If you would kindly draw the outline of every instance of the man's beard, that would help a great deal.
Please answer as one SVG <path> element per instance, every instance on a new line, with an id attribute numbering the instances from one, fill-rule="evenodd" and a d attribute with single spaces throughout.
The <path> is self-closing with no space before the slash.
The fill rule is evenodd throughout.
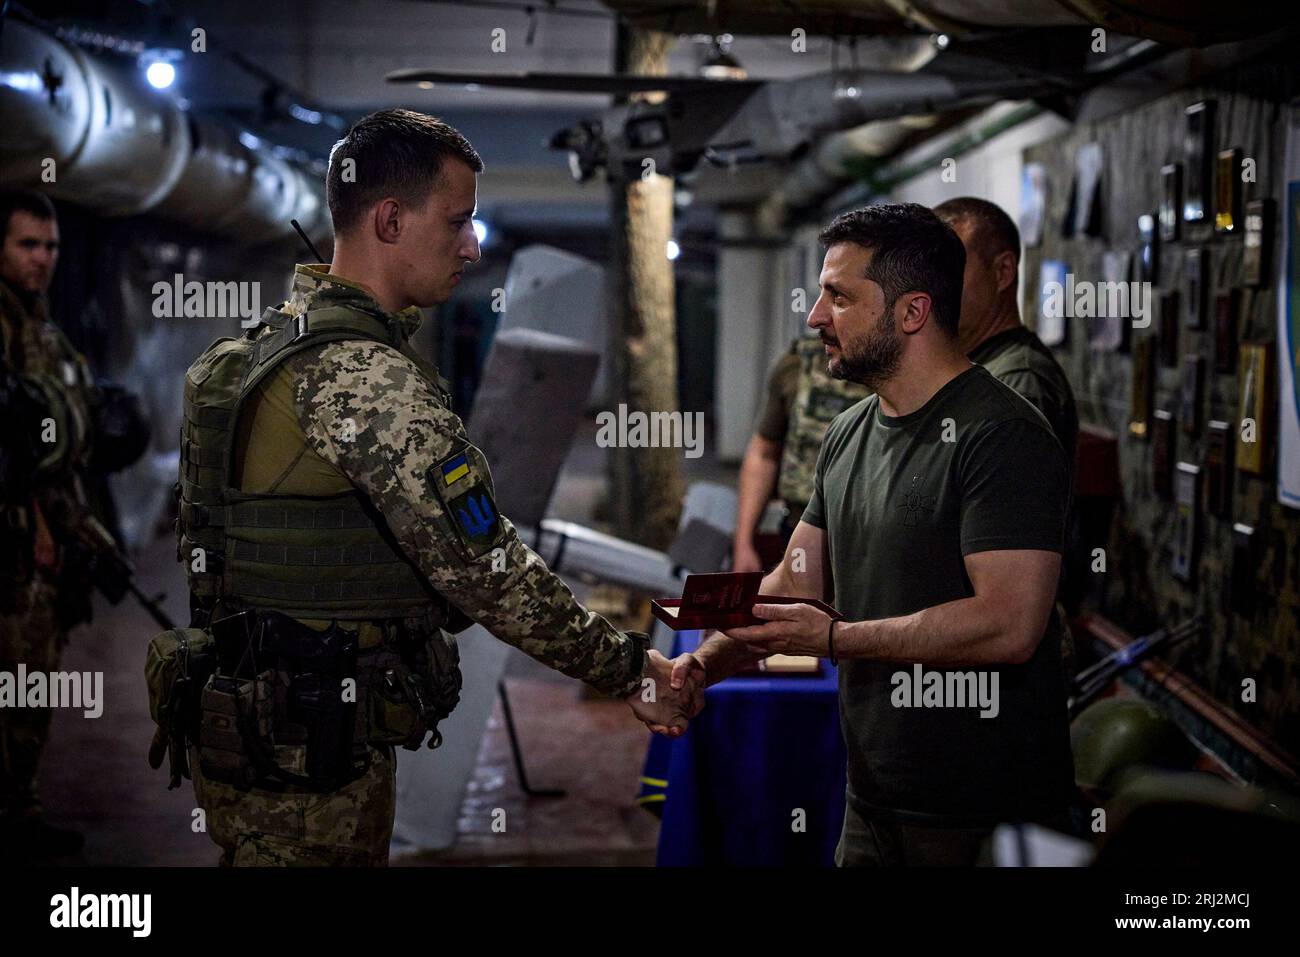
<path id="1" fill-rule="evenodd" d="M 902 348 L 900 339 L 896 333 L 893 315 L 893 304 L 889 303 L 874 327 L 860 343 L 849 344 L 842 340 L 838 342 L 841 356 L 828 362 L 828 372 L 834 378 L 861 383 L 874 391 L 896 373 L 901 363 Z"/>

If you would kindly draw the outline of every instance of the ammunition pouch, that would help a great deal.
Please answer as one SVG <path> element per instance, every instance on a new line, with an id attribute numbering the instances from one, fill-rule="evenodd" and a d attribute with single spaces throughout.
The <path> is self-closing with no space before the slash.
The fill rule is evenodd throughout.
<path id="1" fill-rule="evenodd" d="M 197 743 L 201 769 L 205 777 L 245 790 L 257 784 L 274 763 L 270 756 L 273 706 L 272 673 L 265 672 L 251 679 L 212 674 L 202 691 L 199 732 Z"/>
<path id="2" fill-rule="evenodd" d="M 442 737 L 437 728 L 439 722 L 450 714 L 458 702 L 462 683 L 457 646 L 438 629 L 426 637 L 415 636 L 362 654 L 359 667 L 361 671 L 358 730 L 372 744 L 400 745 L 409 750 L 418 750 L 427 735 L 431 735 L 428 745 L 431 750 L 441 745 Z"/>

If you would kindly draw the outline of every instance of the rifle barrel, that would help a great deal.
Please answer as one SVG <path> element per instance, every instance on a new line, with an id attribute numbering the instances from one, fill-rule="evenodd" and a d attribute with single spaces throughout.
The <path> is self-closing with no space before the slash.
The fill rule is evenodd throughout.
<path id="1" fill-rule="evenodd" d="M 134 581 L 128 580 L 128 587 L 131 593 L 159 626 L 166 630 L 171 630 L 176 627 L 174 623 L 158 605 L 155 601 L 144 594 Z"/>

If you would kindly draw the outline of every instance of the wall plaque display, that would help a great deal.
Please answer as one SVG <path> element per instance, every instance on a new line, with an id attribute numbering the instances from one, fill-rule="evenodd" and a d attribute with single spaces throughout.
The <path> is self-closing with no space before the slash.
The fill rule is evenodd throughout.
<path id="1" fill-rule="evenodd" d="M 1249 619 L 1254 616 L 1256 596 L 1256 578 L 1258 570 L 1258 562 L 1256 544 L 1256 536 L 1254 527 L 1243 523 L 1235 523 L 1233 527 L 1232 542 L 1232 562 L 1230 588 L 1230 606 L 1232 611 Z"/>
<path id="2" fill-rule="evenodd" d="M 1201 470 L 1199 466 L 1185 462 L 1179 462 L 1176 467 L 1174 497 L 1176 511 L 1172 566 L 1174 576 L 1189 585 L 1194 583 L 1199 556 L 1199 511 L 1198 506 Z"/>
<path id="3" fill-rule="evenodd" d="M 1111 297 L 1098 294 L 1095 317 L 1086 325 L 1089 347 L 1095 351 L 1117 351 L 1125 348 L 1132 323 L 1133 304 L 1129 303 L 1127 309 L 1119 308 L 1120 304 Z M 1103 254 L 1102 262 L 1103 279 L 1109 289 L 1128 288 L 1131 253 L 1127 250 L 1108 250 Z"/>
<path id="4" fill-rule="evenodd" d="M 1159 268 L 1159 233 L 1157 227 L 1157 213 L 1145 213 L 1138 217 L 1139 248 L 1137 262 L 1137 281 L 1154 284 L 1158 282 Z"/>
<path id="5" fill-rule="evenodd" d="M 1152 404 L 1155 381 L 1154 346 L 1154 338 L 1148 335 L 1134 339 L 1132 350 L 1132 383 L 1130 399 L 1129 431 L 1134 437 L 1146 439 L 1151 427 Z"/>
<path id="6" fill-rule="evenodd" d="M 1184 157 L 1186 166 L 1182 215 L 1184 223 L 1199 224 L 1207 220 L 1212 186 L 1212 140 L 1214 125 L 1215 101 L 1209 100 L 1190 105 L 1185 111 L 1186 125 L 1184 136 Z"/>
<path id="7" fill-rule="evenodd" d="M 1060 345 L 1066 338 L 1066 317 L 1073 305 L 1063 291 L 1067 288 L 1068 265 L 1064 262 L 1056 260 L 1044 260 L 1040 266 L 1039 319 L 1037 333 L 1044 344 L 1050 346 Z"/>
<path id="8" fill-rule="evenodd" d="M 1247 344 L 1240 347 L 1239 383 L 1240 393 L 1236 459 L 1238 469 L 1258 476 L 1264 473 L 1267 459 L 1265 446 L 1272 399 L 1270 376 L 1272 365 L 1269 345 Z"/>
<path id="9" fill-rule="evenodd" d="M 1241 159 L 1241 151 L 1236 147 L 1218 152 L 1215 173 L 1215 202 L 1214 229 L 1216 234 L 1225 235 L 1240 231 Z"/>
<path id="10" fill-rule="evenodd" d="M 1163 241 L 1173 241 L 1178 240 L 1180 233 L 1182 194 L 1182 164 L 1173 163 L 1162 166 L 1161 173 L 1162 195 L 1158 213 L 1159 223 L 1159 238 Z"/>
<path id="11" fill-rule="evenodd" d="M 1041 241 L 1046 211 L 1046 191 L 1047 181 L 1046 167 L 1041 163 L 1026 163 L 1022 170 L 1019 226 L 1023 243 L 1027 249 L 1037 247 Z"/>
<path id="12" fill-rule="evenodd" d="M 1279 346 L 1275 384 L 1268 394 L 1277 396 L 1277 500 L 1292 509 L 1300 509 L 1300 118 L 1292 111 L 1288 121 L 1286 211 L 1279 225 L 1282 255 L 1277 300 L 1277 342 Z"/>
<path id="13" fill-rule="evenodd" d="M 1163 293 L 1160 298 L 1159 335 L 1159 356 L 1161 366 L 1169 368 L 1176 367 L 1178 362 L 1178 329 L 1179 295 L 1176 290 Z"/>
<path id="14" fill-rule="evenodd" d="M 1271 267 L 1272 247 L 1275 219 L 1275 204 L 1271 198 L 1253 200 L 1246 204 L 1244 219 L 1243 263 L 1242 267 L 1243 283 L 1256 288 L 1266 287 L 1268 283 L 1268 272 Z"/>
<path id="15" fill-rule="evenodd" d="M 1215 371 L 1219 373 L 1233 373 L 1236 369 L 1237 320 L 1240 303 L 1240 290 L 1232 289 L 1215 296 L 1214 321 L 1214 331 L 1215 347 L 1214 363 Z"/>
<path id="16" fill-rule="evenodd" d="M 1172 468 L 1174 452 L 1173 448 L 1174 440 L 1173 413 L 1167 409 L 1155 409 L 1152 418 L 1152 486 L 1154 494 L 1161 499 L 1167 501 L 1172 497 Z"/>
<path id="17" fill-rule="evenodd" d="M 1200 356 L 1189 355 L 1184 358 L 1179 411 L 1183 433 L 1192 436 L 1199 434 L 1201 422 L 1200 412 L 1203 381 L 1204 359 Z"/>
<path id="18" fill-rule="evenodd" d="M 1212 420 L 1207 423 L 1206 442 L 1206 507 L 1210 513 L 1221 518 L 1228 518 L 1231 513 L 1231 423 L 1221 420 Z"/>
<path id="19" fill-rule="evenodd" d="M 1062 226 L 1062 235 L 1067 239 L 1078 235 L 1100 236 L 1102 232 L 1102 175 L 1104 164 L 1104 155 L 1100 142 L 1081 145 L 1075 153 L 1074 176 L 1066 216 Z"/>
<path id="20" fill-rule="evenodd" d="M 1206 289 L 1208 277 L 1207 255 L 1204 249 L 1197 248 L 1185 250 L 1184 278 L 1185 296 L 1185 324 L 1188 329 L 1203 329 L 1205 325 L 1205 309 Z"/>

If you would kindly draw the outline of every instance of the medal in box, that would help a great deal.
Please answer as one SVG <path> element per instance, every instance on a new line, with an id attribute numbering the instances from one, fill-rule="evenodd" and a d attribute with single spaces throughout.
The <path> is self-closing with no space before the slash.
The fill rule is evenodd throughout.
<path id="1" fill-rule="evenodd" d="M 746 626 L 764 624 L 765 620 L 752 615 L 754 604 L 809 604 L 838 620 L 844 617 L 824 602 L 809 598 L 761 595 L 759 591 L 765 573 L 759 572 L 691 574 L 686 579 L 681 598 L 665 598 L 653 600 L 651 604 L 652 614 L 674 631 L 701 629 L 727 630 Z"/>

